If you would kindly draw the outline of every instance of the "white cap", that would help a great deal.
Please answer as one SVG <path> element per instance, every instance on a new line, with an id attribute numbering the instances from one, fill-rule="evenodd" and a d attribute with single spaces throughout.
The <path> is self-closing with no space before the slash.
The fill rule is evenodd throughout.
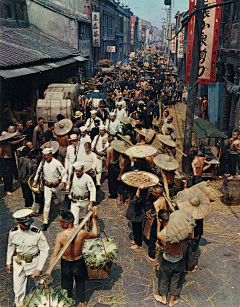
<path id="1" fill-rule="evenodd" d="M 74 169 L 78 169 L 76 170 L 80 169 L 83 169 L 84 168 L 84 164 L 81 162 L 78 161 L 73 164 Z"/>
<path id="2" fill-rule="evenodd" d="M 117 115 L 113 112 L 110 112 L 109 114 L 110 116 L 114 116 Z"/>
<path id="3" fill-rule="evenodd" d="M 14 218 L 19 219 L 26 217 L 34 212 L 30 209 L 19 209 L 21 210 L 17 210 L 13 215 Z"/>
<path id="4" fill-rule="evenodd" d="M 82 126 L 79 128 L 81 132 L 83 132 L 87 130 L 88 129 L 84 126 Z"/>
<path id="5" fill-rule="evenodd" d="M 122 101 L 118 101 L 120 102 L 117 102 L 117 105 L 122 105 Z"/>
<path id="6" fill-rule="evenodd" d="M 90 113 L 92 114 L 96 114 L 98 112 L 95 110 L 91 110 Z"/>
<path id="7" fill-rule="evenodd" d="M 51 148 L 44 148 L 42 152 L 44 154 L 48 154 L 53 152 L 53 149 Z"/>
<path id="8" fill-rule="evenodd" d="M 100 125 L 102 126 L 99 126 L 99 130 L 105 130 L 106 129 L 104 125 Z"/>

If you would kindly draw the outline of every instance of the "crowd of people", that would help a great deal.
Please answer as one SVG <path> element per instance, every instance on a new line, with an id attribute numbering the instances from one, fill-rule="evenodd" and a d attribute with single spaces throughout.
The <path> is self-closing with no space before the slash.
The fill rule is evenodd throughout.
<path id="1" fill-rule="evenodd" d="M 150 232 L 148 253 L 150 261 L 156 261 L 156 241 L 164 248 L 160 267 L 161 277 L 158 292 L 153 298 L 166 305 L 169 288 L 171 293 L 169 307 L 178 303 L 184 272 L 193 272 L 197 269 L 199 243 L 203 230 L 203 219 L 196 220 L 196 224 L 191 237 L 186 241 L 172 244 L 166 241 L 166 229 L 171 212 L 175 210 L 171 205 L 173 197 L 184 188 L 183 178 L 177 170 L 179 165 L 175 158 L 177 149 L 175 120 L 171 113 L 171 108 L 177 103 L 182 103 L 184 88 L 183 80 L 177 80 L 177 76 L 172 69 L 167 69 L 166 61 L 161 53 L 156 53 L 144 66 L 144 58 L 138 58 L 128 65 L 128 70 L 121 69 L 113 76 L 97 74 L 94 79 L 101 87 L 94 91 L 106 93 L 106 99 L 92 99 L 83 94 L 79 96 L 73 119 L 66 119 L 60 113 L 54 121 L 48 121 L 46 132 L 43 128 L 45 119 L 41 117 L 37 118 L 37 124 L 34 128 L 31 118 L 23 124 L 20 120 L 13 126 L 7 116 L 8 106 L 5 107 L 4 130 L 1 137 L 0 153 L 2 158 L 4 191 L 10 198 L 13 192 L 13 176 L 20 182 L 26 207 L 31 211 L 19 211 L 15 213 L 18 225 L 10 230 L 6 269 L 10 274 L 12 257 L 19 260 L 14 262 L 14 283 L 15 303 L 17 307 L 22 306 L 26 291 L 26 279 L 28 275 L 39 278 L 48 254 L 48 244 L 42 232 L 50 228 L 49 219 L 54 193 L 60 204 L 59 214 L 61 227 L 67 231 L 67 236 L 62 233 L 57 236 L 56 243 L 51 262 L 56 258 L 58 252 L 79 225 L 79 221 L 92 209 L 96 199 L 97 190 L 101 188 L 103 181 L 108 178 L 109 199 L 118 199 L 119 206 L 128 203 L 126 218 L 132 222 L 133 238 L 130 249 L 134 251 L 142 247 L 144 222 L 148 211 L 153 210 L 155 217 Z M 85 276 L 86 271 L 82 255 L 83 239 L 98 237 L 95 212 L 92 219 L 92 230 L 82 230 L 77 237 L 78 248 L 71 250 L 71 247 L 63 254 L 61 265 L 62 287 L 68 290 L 68 295 L 72 296 L 73 278 L 75 278 L 77 295 L 80 300 L 80 306 L 85 306 Z M 154 174 L 159 178 L 159 184 L 148 190 L 144 185 L 134 188 L 122 181 L 122 177 L 126 172 L 139 170 Z M 188 154 L 192 156 L 192 179 L 189 186 L 202 182 L 202 172 L 211 166 L 204 157 L 199 156 L 197 147 L 193 147 Z M 157 151 L 160 160 L 155 160 L 151 152 L 145 159 L 127 155 L 125 151 L 135 145 L 147 145 Z M 34 215 L 43 217 L 42 231 L 32 225 Z M 25 261 L 25 255 L 31 255 L 31 265 Z M 22 239 L 29 243 L 19 244 Z M 27 248 L 30 243 L 36 248 Z M 234 177 L 234 170 L 230 173 Z"/>

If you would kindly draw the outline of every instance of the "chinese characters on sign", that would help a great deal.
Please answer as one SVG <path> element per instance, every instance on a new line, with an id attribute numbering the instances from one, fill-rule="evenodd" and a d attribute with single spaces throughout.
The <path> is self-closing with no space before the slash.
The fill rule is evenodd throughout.
<path id="1" fill-rule="evenodd" d="M 80 52 L 80 55 L 84 57 L 89 56 L 90 54 L 90 40 L 79 40 L 78 48 Z"/>
<path id="2" fill-rule="evenodd" d="M 135 17 L 133 16 L 131 16 L 130 27 L 130 45 L 134 45 L 134 37 L 135 23 Z"/>
<path id="3" fill-rule="evenodd" d="M 100 47 L 100 13 L 98 12 L 92 12 L 92 27 L 93 43 L 93 47 Z"/>
<path id="4" fill-rule="evenodd" d="M 113 46 L 107 46 L 107 52 L 113 52 L 114 53 L 115 52 L 115 48 L 117 47 Z"/>
<path id="5" fill-rule="evenodd" d="M 184 36 L 184 27 L 180 32 L 178 36 L 178 47 L 177 54 L 177 58 L 183 58 L 183 52 Z"/>
<path id="6" fill-rule="evenodd" d="M 172 53 L 176 53 L 176 36 L 175 38 L 171 40 L 171 51 Z M 175 35 L 175 30 L 172 30 L 172 39 Z"/>
<path id="7" fill-rule="evenodd" d="M 190 79 L 191 66 L 192 60 L 192 54 L 193 44 L 194 32 L 195 16 L 192 16 L 190 20 L 190 22 L 188 22 L 188 30 L 187 41 L 187 45 L 186 64 L 186 82 L 189 83 Z M 189 16 L 194 12 L 195 8 L 196 0 L 189 0 Z"/>

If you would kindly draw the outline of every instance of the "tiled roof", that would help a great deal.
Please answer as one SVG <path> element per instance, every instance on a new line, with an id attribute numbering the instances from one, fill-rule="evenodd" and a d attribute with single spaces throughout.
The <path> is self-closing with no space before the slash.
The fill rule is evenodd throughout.
<path id="1" fill-rule="evenodd" d="M 53 60 L 62 59 L 70 56 L 79 55 L 79 51 L 67 44 L 40 31 L 33 27 L 19 27 L 1 26 L 0 31 L 0 67 L 5 68 L 9 68 L 13 66 L 17 66 L 28 63 L 30 64 L 44 60 Z"/>
<path id="2" fill-rule="evenodd" d="M 78 13 L 63 6 L 63 4 L 58 2 L 57 1 L 53 2 L 49 0 L 43 0 L 45 1 L 39 0 L 31 0 L 34 2 L 38 3 L 38 4 L 43 6 L 60 14 L 76 20 L 81 21 L 88 23 L 91 23 L 91 21 L 89 20 L 87 15 Z"/>

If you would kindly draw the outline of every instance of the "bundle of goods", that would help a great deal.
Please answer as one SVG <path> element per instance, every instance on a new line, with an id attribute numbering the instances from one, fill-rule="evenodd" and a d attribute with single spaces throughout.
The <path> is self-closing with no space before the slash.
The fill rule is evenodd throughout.
<path id="1" fill-rule="evenodd" d="M 83 256 L 87 267 L 89 279 L 106 279 L 109 275 L 113 260 L 117 258 L 117 254 L 119 250 L 116 242 L 112 239 L 107 239 L 95 238 L 97 239 L 92 239 L 84 241 L 83 252 Z"/>
<path id="2" fill-rule="evenodd" d="M 143 186 L 146 188 L 152 187 L 158 184 L 159 180 L 159 178 L 155 175 L 151 173 L 143 171 L 131 171 L 123 174 L 121 178 L 124 183 L 130 186 L 138 188 L 138 187 Z"/>
<path id="3" fill-rule="evenodd" d="M 102 59 L 104 60 L 99 60 L 97 64 L 98 66 L 105 67 L 110 67 L 112 63 L 112 60 L 108 59 Z"/>

